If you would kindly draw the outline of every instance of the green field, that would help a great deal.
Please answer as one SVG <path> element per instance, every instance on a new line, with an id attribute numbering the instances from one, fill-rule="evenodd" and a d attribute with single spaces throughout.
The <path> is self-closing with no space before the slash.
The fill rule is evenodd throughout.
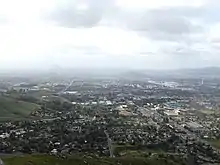
<path id="1" fill-rule="evenodd" d="M 148 149 L 145 147 L 141 147 L 133 145 L 113 145 L 114 153 L 114 155 L 118 155 L 131 156 L 138 156 L 142 157 L 149 154 L 150 153 L 154 153 L 161 154 L 166 153 L 162 150 L 158 149 Z"/>
<path id="2" fill-rule="evenodd" d="M 202 109 L 204 110 L 199 110 L 200 113 L 207 115 L 211 115 L 215 113 L 215 111 L 213 110 L 208 110 Z"/>
<path id="3" fill-rule="evenodd" d="M 31 103 L 17 100 L 17 99 L 9 97 L 4 96 L 0 96 L 0 121 L 13 120 L 21 119 L 25 118 L 32 112 L 36 110 L 36 109 L 40 107 L 36 104 Z"/>
<path id="4" fill-rule="evenodd" d="M 216 140 L 213 140 L 209 141 L 210 144 L 215 147 L 219 149 L 220 149 L 220 139 Z"/>
<path id="5" fill-rule="evenodd" d="M 185 162 L 181 161 L 178 162 L 169 158 L 154 158 L 134 157 L 130 157 L 110 158 L 104 158 L 76 156 L 67 158 L 65 159 L 58 158 L 53 156 L 44 155 L 38 156 L 25 156 L 19 157 L 3 158 L 5 165 L 113 165 L 117 164 L 124 165 L 175 165 L 186 164 Z"/>

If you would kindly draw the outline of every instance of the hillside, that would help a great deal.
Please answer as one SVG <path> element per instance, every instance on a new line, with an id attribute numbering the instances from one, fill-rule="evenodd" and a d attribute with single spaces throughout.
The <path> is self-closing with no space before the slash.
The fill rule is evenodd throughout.
<path id="1" fill-rule="evenodd" d="M 38 108 L 38 105 L 36 104 L 31 103 L 23 101 L 20 101 L 16 99 L 9 97 L 4 96 L 0 96 L 0 121 L 11 120 L 13 120 L 22 119 L 26 117 L 32 112 Z"/>
<path id="2" fill-rule="evenodd" d="M 185 162 L 180 160 L 168 158 L 156 158 L 134 157 L 130 157 L 110 158 L 97 158 L 78 156 L 63 159 L 52 156 L 44 155 L 38 156 L 40 155 L 37 156 L 25 156 L 19 157 L 3 158 L 5 165 L 112 165 L 116 164 L 125 165 L 180 165 L 180 164 L 184 165 L 187 163 Z"/>

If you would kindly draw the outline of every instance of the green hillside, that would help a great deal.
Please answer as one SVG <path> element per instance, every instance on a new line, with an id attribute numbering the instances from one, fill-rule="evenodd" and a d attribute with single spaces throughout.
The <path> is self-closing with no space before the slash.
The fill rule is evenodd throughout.
<path id="1" fill-rule="evenodd" d="M 220 149 L 220 139 L 216 139 L 218 140 L 209 140 L 208 142 L 213 146 L 219 149 Z"/>
<path id="2" fill-rule="evenodd" d="M 31 103 L 22 101 L 20 101 L 16 99 L 10 97 L 0 96 L 0 121 L 9 120 L 14 120 L 27 117 L 29 114 L 38 108 L 38 105 L 36 104 Z"/>
<path id="3" fill-rule="evenodd" d="M 138 158 L 134 157 L 130 157 L 110 158 L 98 158 L 86 157 L 80 156 L 82 157 L 77 157 L 77 156 L 64 159 L 59 158 L 52 156 L 40 155 L 42 156 L 24 156 L 18 157 L 4 158 L 3 160 L 5 164 L 6 165 L 113 165 L 117 164 L 124 165 L 180 165 L 180 164 L 184 165 L 187 164 L 183 161 L 177 160 L 176 161 L 169 158 L 148 158 L 140 157 Z"/>

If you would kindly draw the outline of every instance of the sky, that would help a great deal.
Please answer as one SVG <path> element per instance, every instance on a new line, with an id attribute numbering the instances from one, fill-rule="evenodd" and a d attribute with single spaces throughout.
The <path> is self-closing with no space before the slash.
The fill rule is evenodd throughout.
<path id="1" fill-rule="evenodd" d="M 39 0 L 35 1 L 25 0 L 0 0 L 0 69 L 31 69 L 29 68 L 47 69 L 54 66 L 58 66 L 64 68 L 97 68 L 101 69 L 110 68 L 143 69 L 163 69 L 192 68 L 214 66 L 220 66 L 220 2 L 217 0 L 124 0 Z"/>

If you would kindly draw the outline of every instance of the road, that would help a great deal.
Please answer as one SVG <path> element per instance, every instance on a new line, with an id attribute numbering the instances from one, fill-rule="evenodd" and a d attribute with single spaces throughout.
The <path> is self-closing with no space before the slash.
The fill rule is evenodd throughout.
<path id="1" fill-rule="evenodd" d="M 108 133 L 106 132 L 108 131 L 104 131 L 104 132 L 107 137 L 108 142 L 108 146 L 110 154 L 110 157 L 114 157 L 113 151 L 112 142 L 111 138 L 110 138 Z"/>
<path id="2" fill-rule="evenodd" d="M 57 118 L 53 118 L 41 119 L 38 120 L 42 121 L 52 121 L 57 120 L 62 118 L 59 117 L 55 117 Z"/>
<path id="3" fill-rule="evenodd" d="M 4 165 L 3 161 L 0 159 L 0 165 Z"/>

